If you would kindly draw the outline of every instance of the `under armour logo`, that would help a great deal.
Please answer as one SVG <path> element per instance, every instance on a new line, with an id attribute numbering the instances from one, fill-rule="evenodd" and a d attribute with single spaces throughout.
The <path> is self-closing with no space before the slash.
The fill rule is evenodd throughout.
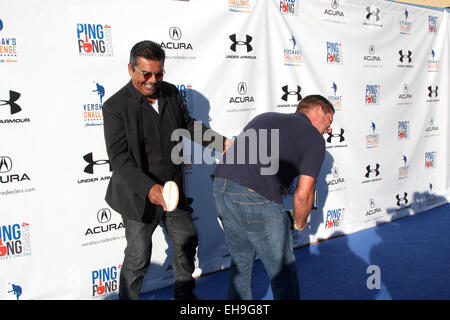
<path id="1" fill-rule="evenodd" d="M 282 87 L 282 90 L 284 93 L 281 98 L 282 100 L 287 101 L 288 99 L 288 95 L 297 95 L 297 101 L 300 101 L 302 98 L 301 93 L 300 95 L 301 87 L 299 86 L 297 86 L 297 91 L 288 91 L 288 87 L 287 85 Z"/>
<path id="2" fill-rule="evenodd" d="M 93 169 L 94 165 L 100 165 L 109 164 L 109 170 L 112 171 L 112 167 L 111 166 L 109 160 L 98 160 L 94 161 L 93 158 L 92 152 L 83 156 L 83 159 L 89 164 L 85 167 L 84 172 L 86 173 L 93 174 Z"/>
<path id="3" fill-rule="evenodd" d="M 3 105 L 9 105 L 10 107 L 10 113 L 13 114 L 20 112 L 22 110 L 20 106 L 15 103 L 20 97 L 21 95 L 20 93 L 13 91 L 10 90 L 9 93 L 9 100 L 0 100 L 0 102 L 3 102 L 0 106 Z"/>
<path id="4" fill-rule="evenodd" d="M 380 12 L 381 12 L 379 8 L 377 8 L 374 10 L 373 11 L 370 7 L 366 7 L 366 11 L 369 13 L 366 15 L 366 19 L 369 20 L 373 17 L 375 17 L 376 21 L 379 21 L 380 18 L 379 17 Z"/>
<path id="5" fill-rule="evenodd" d="M 397 206 L 401 206 L 403 203 L 404 205 L 408 204 L 407 194 L 408 195 L 405 191 L 402 198 L 398 193 L 396 196 L 397 202 Z"/>
<path id="6" fill-rule="evenodd" d="M 102 208 L 104 209 L 100 209 L 97 214 L 97 218 L 98 222 L 103 223 L 109 222 L 111 218 L 111 211 L 107 208 Z"/>
<path id="7" fill-rule="evenodd" d="M 252 42 L 252 37 L 248 35 L 246 35 L 246 41 L 237 41 L 236 38 L 236 34 L 233 34 L 229 36 L 229 37 L 233 43 L 230 47 L 230 49 L 234 52 L 236 52 L 236 46 L 239 45 L 245 45 L 246 47 L 247 52 L 249 52 L 253 50 L 252 46 L 250 44 L 251 40 Z"/>
<path id="8" fill-rule="evenodd" d="M 375 173 L 375 176 L 378 176 L 380 174 L 379 167 L 380 169 L 380 164 L 377 163 L 375 166 L 375 169 L 372 168 L 371 165 L 369 165 L 366 167 L 366 171 L 367 171 L 365 175 L 366 178 L 370 178 L 369 177 L 371 173 Z"/>
<path id="9" fill-rule="evenodd" d="M 327 142 L 330 143 L 331 143 L 332 138 L 337 137 L 339 137 L 339 142 L 343 142 L 345 139 L 344 134 L 344 130 L 342 127 L 339 134 L 333 134 L 333 131 L 329 132 L 328 135 Z"/>
<path id="10" fill-rule="evenodd" d="M 435 87 L 434 91 L 432 86 L 429 86 L 428 89 L 429 92 L 428 95 L 430 98 L 433 97 L 437 97 L 438 95 L 438 86 L 435 86 Z"/>
<path id="11" fill-rule="evenodd" d="M 412 57 L 411 59 L 412 51 L 408 50 L 406 55 L 403 52 L 403 50 L 399 50 L 399 52 L 398 52 L 400 56 L 399 61 L 403 63 L 404 61 L 405 63 L 405 59 L 409 60 L 406 62 L 411 63 L 412 61 Z"/>

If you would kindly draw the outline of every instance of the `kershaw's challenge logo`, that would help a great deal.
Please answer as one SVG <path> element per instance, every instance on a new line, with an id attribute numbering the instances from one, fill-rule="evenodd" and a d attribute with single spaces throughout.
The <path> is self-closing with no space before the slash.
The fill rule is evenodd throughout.
<path id="1" fill-rule="evenodd" d="M 91 126 L 98 126 L 103 125 L 103 99 L 105 95 L 105 88 L 99 83 L 94 82 L 95 86 L 92 89 L 90 94 L 95 93 L 97 94 L 99 100 L 94 102 L 94 101 L 89 102 L 83 104 L 83 116 L 86 127 Z"/>
<path id="2" fill-rule="evenodd" d="M 17 39 L 14 37 L 13 37 L 4 36 L 0 37 L 0 63 L 4 62 L 5 63 L 16 63 L 18 62 L 17 57 Z M 0 31 L 4 30 L 4 25 L 2 20 L 0 18 Z"/>
<path id="3" fill-rule="evenodd" d="M 300 67 L 302 65 L 303 59 L 301 50 L 297 48 L 297 42 L 293 34 L 291 37 L 289 40 L 292 44 L 292 49 L 288 48 L 285 48 L 283 53 L 284 59 L 284 65 L 287 66 L 296 66 Z"/>
<path id="4" fill-rule="evenodd" d="M 379 134 L 374 132 L 376 131 L 376 124 L 373 122 L 371 122 L 370 128 L 372 129 L 372 133 L 368 135 L 366 135 L 366 146 L 367 148 L 371 148 L 378 147 L 379 143 Z"/>
<path id="5" fill-rule="evenodd" d="M 327 97 L 327 98 L 331 103 L 335 109 L 335 111 L 342 111 L 343 106 L 342 95 L 338 94 L 338 85 L 334 82 L 333 81 L 330 89 L 331 89 L 332 94 Z"/>
<path id="6" fill-rule="evenodd" d="M 412 24 L 408 20 L 409 13 L 408 10 L 405 9 L 403 13 L 402 12 L 402 17 L 399 22 L 400 30 L 400 34 L 402 34 L 409 35 L 411 32 L 411 28 Z"/>
<path id="7" fill-rule="evenodd" d="M 405 154 L 404 156 L 403 154 L 402 159 L 402 165 L 398 170 L 398 178 L 399 180 L 407 178 L 409 174 L 409 170 L 408 159 Z"/>
<path id="8" fill-rule="evenodd" d="M 250 1 L 248 0 L 228 0 L 229 6 L 229 10 L 233 12 L 250 13 L 251 11 Z"/>

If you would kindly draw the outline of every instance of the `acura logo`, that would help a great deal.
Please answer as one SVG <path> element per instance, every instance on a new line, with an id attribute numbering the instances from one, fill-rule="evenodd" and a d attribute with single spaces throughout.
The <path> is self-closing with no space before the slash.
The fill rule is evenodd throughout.
<path id="1" fill-rule="evenodd" d="M 238 85 L 238 90 L 239 94 L 243 95 L 247 93 L 247 84 L 244 82 L 240 82 Z"/>
<path id="2" fill-rule="evenodd" d="M 107 208 L 102 208 L 104 209 L 100 209 L 97 214 L 97 219 L 99 223 L 106 223 L 110 221 L 111 219 L 111 211 Z"/>
<path id="3" fill-rule="evenodd" d="M 6 156 L 0 156 L 0 173 L 4 173 L 9 172 L 12 168 L 12 162 L 10 158 Z"/>
<path id="4" fill-rule="evenodd" d="M 181 29 L 177 27 L 171 27 L 169 30 L 169 35 L 171 39 L 176 41 L 181 39 L 182 36 Z"/>
<path id="5" fill-rule="evenodd" d="M 337 9 L 339 6 L 338 0 L 332 0 L 331 2 L 331 6 L 333 9 Z"/>

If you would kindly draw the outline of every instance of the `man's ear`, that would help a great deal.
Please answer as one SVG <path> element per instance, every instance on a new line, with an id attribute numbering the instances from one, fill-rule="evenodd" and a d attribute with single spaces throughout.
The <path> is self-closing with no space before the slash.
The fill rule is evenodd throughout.
<path id="1" fill-rule="evenodd" d="M 130 64 L 128 64 L 128 71 L 130 76 L 133 74 L 134 70 L 132 69 L 134 69 L 132 65 Z"/>

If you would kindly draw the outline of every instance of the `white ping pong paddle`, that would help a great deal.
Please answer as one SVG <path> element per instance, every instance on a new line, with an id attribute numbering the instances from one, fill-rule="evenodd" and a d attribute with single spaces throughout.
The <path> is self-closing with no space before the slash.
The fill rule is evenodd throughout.
<path id="1" fill-rule="evenodd" d="M 167 208 L 167 212 L 172 211 L 176 208 L 179 200 L 179 190 L 177 184 L 173 181 L 167 181 L 164 185 L 162 194 L 166 204 Z"/>

